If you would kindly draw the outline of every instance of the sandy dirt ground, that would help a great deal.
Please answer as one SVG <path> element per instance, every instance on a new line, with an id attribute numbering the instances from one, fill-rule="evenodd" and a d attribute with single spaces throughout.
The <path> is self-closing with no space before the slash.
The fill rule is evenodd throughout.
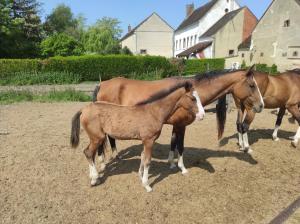
<path id="1" fill-rule="evenodd" d="M 150 182 L 154 192 L 146 193 L 137 175 L 142 147 L 139 141 L 118 141 L 119 155 L 123 158 L 119 161 L 109 161 L 100 186 L 90 187 L 88 175 L 88 164 L 82 152 L 88 141 L 85 133 L 81 132 L 81 144 L 76 150 L 69 147 L 70 124 L 71 118 L 85 103 L 56 103 L 50 104 L 24 103 L 0 107 L 0 223 L 139 223 L 238 223 L 267 223 L 292 202 L 300 196 L 300 149 L 291 148 L 289 137 L 293 135 L 298 125 L 288 123 L 286 116 L 279 134 L 280 142 L 272 142 L 271 135 L 276 116 L 269 110 L 257 115 L 249 136 L 253 151 L 252 156 L 239 152 L 236 143 L 235 124 L 236 110 L 229 114 L 222 146 L 219 146 L 217 139 L 215 114 L 207 113 L 205 119 L 188 127 L 185 142 L 186 149 L 184 160 L 189 173 L 184 177 L 178 169 L 170 170 L 166 160 L 168 155 L 171 126 L 165 126 L 153 152 L 153 159 L 150 170 Z"/>

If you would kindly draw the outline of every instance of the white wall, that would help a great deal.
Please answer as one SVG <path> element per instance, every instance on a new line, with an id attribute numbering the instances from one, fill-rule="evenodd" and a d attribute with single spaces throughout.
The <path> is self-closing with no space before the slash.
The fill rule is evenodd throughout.
<path id="1" fill-rule="evenodd" d="M 227 3 L 227 0 L 219 0 L 204 17 L 201 18 L 201 20 L 181 30 L 176 31 L 174 35 L 174 56 L 175 56 L 185 50 L 191 46 L 190 44 L 187 46 L 183 47 L 183 40 L 188 38 L 190 39 L 192 35 L 194 40 L 196 34 L 197 38 L 196 43 L 193 39 L 194 46 L 194 44 L 199 42 L 199 38 L 202 35 L 213 25 L 220 19 L 225 15 L 225 11 L 226 7 L 229 11 L 229 12 L 237 9 L 241 7 L 235 2 L 237 1 L 233 0 L 229 0 Z M 179 46 L 179 43 L 181 39 L 181 46 Z M 177 42 L 177 49 L 176 46 L 176 40 Z"/>

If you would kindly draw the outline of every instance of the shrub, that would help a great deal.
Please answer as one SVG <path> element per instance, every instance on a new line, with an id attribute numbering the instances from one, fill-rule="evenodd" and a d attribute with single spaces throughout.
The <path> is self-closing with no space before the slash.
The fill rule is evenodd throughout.
<path id="1" fill-rule="evenodd" d="M 270 67 L 267 66 L 267 64 L 257 64 L 256 67 L 256 71 L 265 72 L 265 73 L 274 74 L 278 73 L 277 68 L 278 67 L 274 64 Z"/>
<path id="2" fill-rule="evenodd" d="M 195 59 L 187 60 L 186 63 L 184 74 L 187 75 L 189 75 L 199 73 L 203 73 L 208 71 L 219 70 L 223 70 L 225 65 L 225 59 L 221 58 L 219 59 Z"/>
<path id="3" fill-rule="evenodd" d="M 68 35 L 64 33 L 59 33 L 61 34 L 55 34 L 43 40 L 41 44 L 41 50 L 42 56 L 46 57 L 59 56 L 82 55 L 83 51 L 83 47 L 81 43 L 71 36 Z"/>

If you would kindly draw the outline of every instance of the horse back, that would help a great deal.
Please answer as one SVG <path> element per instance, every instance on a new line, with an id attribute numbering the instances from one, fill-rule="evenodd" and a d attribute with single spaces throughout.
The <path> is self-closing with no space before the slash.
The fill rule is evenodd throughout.
<path id="1" fill-rule="evenodd" d="M 147 81 L 135 80 L 118 77 L 119 78 L 114 78 L 110 80 L 105 81 L 100 83 L 100 89 L 97 96 L 97 101 L 104 101 L 114 103 L 116 104 L 129 106 L 134 105 L 139 102 L 149 98 L 150 96 L 164 88 L 167 88 L 173 85 L 177 81 L 172 79 L 166 79 L 154 81 Z"/>

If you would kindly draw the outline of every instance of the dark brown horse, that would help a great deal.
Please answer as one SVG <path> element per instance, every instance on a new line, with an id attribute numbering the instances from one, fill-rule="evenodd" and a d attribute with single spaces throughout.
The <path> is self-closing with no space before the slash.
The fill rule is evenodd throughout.
<path id="1" fill-rule="evenodd" d="M 290 112 L 300 125 L 300 112 L 298 106 L 300 102 L 300 70 L 291 70 L 275 76 L 264 73 L 258 72 L 254 72 L 255 81 L 256 80 L 264 100 L 265 107 L 270 109 L 275 108 L 280 108 L 278 114 L 276 122 L 274 131 L 272 135 L 274 140 L 278 141 L 277 133 L 282 121 L 282 119 L 285 113 L 286 109 Z M 239 145 L 241 150 L 247 151 L 251 151 L 248 141 L 247 131 L 248 131 L 250 126 L 256 114 L 251 111 L 246 111 L 240 103 L 238 99 L 235 99 L 236 104 L 239 109 L 238 114 L 237 123 L 237 127 L 239 139 Z M 295 148 L 297 146 L 300 136 L 300 128 L 298 128 L 296 134 L 293 138 L 292 144 Z"/>
<path id="2" fill-rule="evenodd" d="M 95 100 L 111 102 L 122 105 L 133 105 L 139 101 L 145 99 L 155 91 L 167 88 L 175 83 L 182 82 L 188 80 L 192 82 L 193 86 L 200 96 L 201 101 L 204 106 L 209 104 L 220 98 L 217 109 L 218 131 L 218 137 L 221 138 L 224 130 L 224 125 L 226 117 L 226 102 L 225 98 L 226 94 L 231 93 L 242 102 L 245 107 L 249 111 L 253 110 L 257 112 L 261 112 L 263 108 L 262 98 L 257 87 L 252 71 L 253 67 L 248 70 L 212 72 L 205 74 L 201 74 L 186 78 L 182 77 L 173 78 L 169 78 L 157 81 L 147 81 L 131 80 L 123 78 L 116 78 L 102 82 L 95 90 Z M 169 160 L 172 168 L 175 167 L 174 158 L 174 153 L 176 147 L 179 153 L 178 165 L 184 175 L 187 171 L 183 162 L 184 138 L 186 126 L 192 123 L 194 119 L 189 112 L 181 108 L 180 108 L 165 122 L 174 126 L 171 141 L 171 150 L 169 156 Z M 114 139 L 110 138 L 111 146 L 115 152 L 116 148 Z"/>
<path id="3" fill-rule="evenodd" d="M 97 170 L 95 166 L 95 156 L 97 149 L 102 148 L 107 135 L 123 140 L 137 139 L 142 141 L 144 145 L 144 150 L 141 157 L 141 163 L 139 173 L 142 178 L 142 183 L 148 192 L 152 190 L 148 183 L 148 172 L 150 164 L 153 145 L 155 141 L 160 135 L 162 127 L 168 118 L 179 108 L 183 108 L 191 113 L 195 118 L 199 111 L 197 105 L 197 101 L 194 95 L 194 91 L 192 88 L 192 84 L 187 81 L 186 82 L 178 83 L 167 89 L 162 90 L 144 101 L 140 102 L 135 106 L 126 106 L 118 105 L 106 102 L 98 102 L 88 105 L 75 114 L 72 120 L 71 139 L 71 144 L 73 148 L 77 147 L 79 143 L 80 123 L 81 123 L 88 135 L 90 142 L 84 153 L 89 163 L 91 183 L 92 186 L 98 184 L 99 178 Z M 200 114 L 199 117 L 203 117 L 204 114 Z"/>

